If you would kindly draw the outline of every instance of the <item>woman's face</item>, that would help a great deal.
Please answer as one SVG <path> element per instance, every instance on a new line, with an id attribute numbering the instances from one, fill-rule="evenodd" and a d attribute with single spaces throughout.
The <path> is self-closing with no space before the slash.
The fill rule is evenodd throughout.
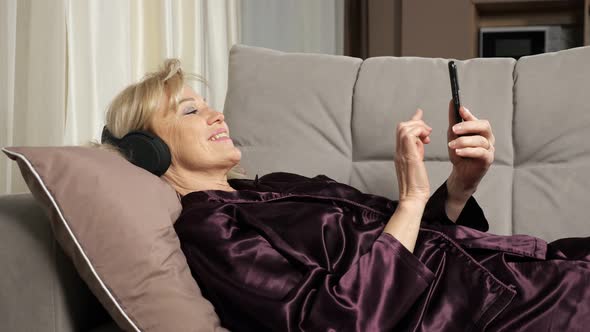
<path id="1" fill-rule="evenodd" d="M 190 87 L 185 85 L 183 89 L 178 107 L 176 112 L 171 111 L 166 101 L 162 102 L 163 107 L 151 118 L 150 129 L 167 143 L 172 155 L 172 166 L 183 170 L 206 172 L 224 170 L 228 171 L 241 160 L 241 152 L 234 145 L 229 136 L 228 126 L 224 121 L 224 115 L 209 107 L 204 99 Z"/>

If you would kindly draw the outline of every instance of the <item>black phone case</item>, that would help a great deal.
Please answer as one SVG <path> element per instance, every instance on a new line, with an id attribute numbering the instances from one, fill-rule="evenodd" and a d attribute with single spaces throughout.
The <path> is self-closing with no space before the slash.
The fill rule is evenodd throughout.
<path id="1" fill-rule="evenodd" d="M 459 113 L 459 109 L 461 105 L 460 98 L 460 91 L 457 73 L 456 65 L 453 61 L 449 61 L 448 65 L 451 89 L 454 108 L 455 114 L 455 124 L 463 121 Z"/>

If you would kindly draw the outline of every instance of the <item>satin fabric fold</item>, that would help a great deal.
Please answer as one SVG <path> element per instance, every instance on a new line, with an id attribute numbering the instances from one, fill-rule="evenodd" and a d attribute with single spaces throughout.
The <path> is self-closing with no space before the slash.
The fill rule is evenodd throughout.
<path id="1" fill-rule="evenodd" d="M 414 252 L 410 252 L 394 237 L 382 231 L 398 203 L 379 196 L 367 194 L 323 176 L 310 178 L 288 173 L 273 173 L 254 180 L 229 180 L 234 192 L 212 190 L 193 192 L 182 198 L 183 212 L 175 226 L 190 268 L 205 297 L 213 303 L 224 327 L 236 331 L 580 331 L 590 323 L 590 262 L 588 255 L 590 238 L 564 239 L 549 244 L 540 239 L 524 235 L 502 236 L 485 233 L 489 226 L 484 214 L 472 196 L 455 224 L 444 213 L 446 182 L 434 193 L 427 205 Z"/>

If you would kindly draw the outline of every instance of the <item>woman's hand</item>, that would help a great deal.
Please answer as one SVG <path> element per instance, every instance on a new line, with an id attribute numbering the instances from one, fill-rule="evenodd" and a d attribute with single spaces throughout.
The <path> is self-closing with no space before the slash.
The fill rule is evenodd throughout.
<path id="1" fill-rule="evenodd" d="M 453 165 L 453 170 L 447 182 L 447 186 L 449 193 L 449 199 L 458 202 L 463 202 L 463 205 L 476 190 L 479 183 L 493 162 L 495 149 L 494 147 L 495 139 L 489 121 L 476 118 L 470 111 L 462 106 L 460 109 L 460 114 L 464 121 L 455 125 L 454 110 L 452 100 L 449 103 L 449 125 L 447 133 L 448 143 L 448 151 L 450 159 Z M 457 135 L 466 135 L 460 137 Z"/>
<path id="2" fill-rule="evenodd" d="M 413 252 L 425 206 L 430 196 L 430 187 L 427 173 L 424 162 L 424 145 L 430 142 L 430 134 L 432 130 L 422 119 L 423 111 L 419 108 L 410 121 L 398 123 L 396 133 L 396 154 L 394 159 L 399 188 L 399 203 L 394 213 L 382 231 L 390 234 L 400 241 L 409 251 Z"/>
<path id="3" fill-rule="evenodd" d="M 424 145 L 430 142 L 430 134 L 433 129 L 422 120 L 423 111 L 419 108 L 409 122 L 402 122 L 397 125 L 395 165 L 399 188 L 399 200 L 400 204 L 410 203 L 411 204 L 426 204 L 430 195 L 430 187 L 427 173 L 424 162 Z"/>

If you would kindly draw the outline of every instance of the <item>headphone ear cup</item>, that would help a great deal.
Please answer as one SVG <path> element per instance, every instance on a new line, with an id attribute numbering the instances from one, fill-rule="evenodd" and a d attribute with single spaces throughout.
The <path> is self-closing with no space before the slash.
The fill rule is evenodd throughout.
<path id="1" fill-rule="evenodd" d="M 122 138 L 118 146 L 120 147 L 133 164 L 146 170 L 158 176 L 163 175 L 171 164 L 171 153 L 166 143 L 160 138 L 146 131 L 135 131 L 129 133 Z"/>

